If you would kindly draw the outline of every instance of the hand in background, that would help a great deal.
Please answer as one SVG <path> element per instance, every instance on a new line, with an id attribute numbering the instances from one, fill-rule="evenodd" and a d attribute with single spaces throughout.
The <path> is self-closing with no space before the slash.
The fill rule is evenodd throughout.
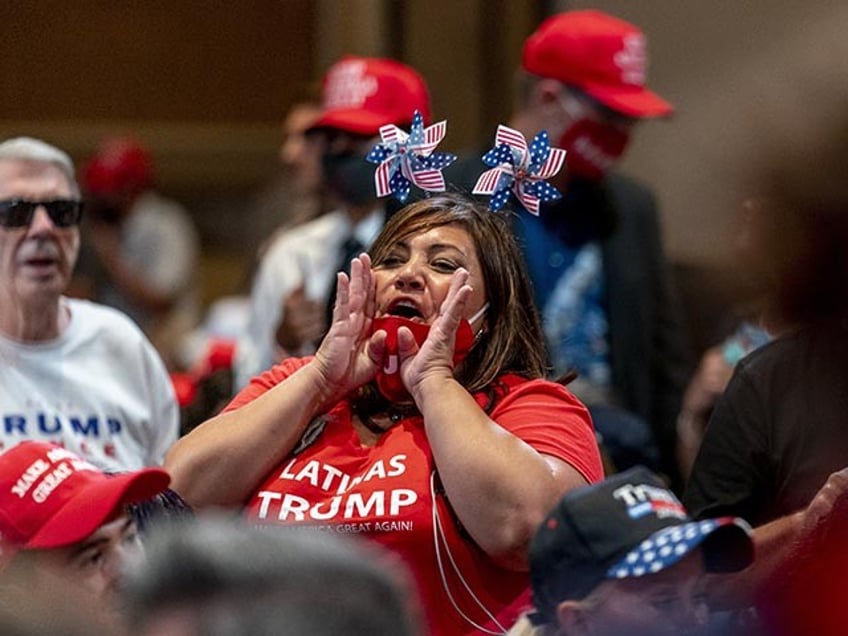
<path id="1" fill-rule="evenodd" d="M 733 373 L 734 367 L 727 362 L 720 346 L 708 349 L 704 354 L 696 371 L 685 392 L 680 413 L 677 419 L 677 456 L 679 469 L 683 478 L 689 478 L 708 420 L 718 398 L 724 391 Z"/>
<path id="2" fill-rule="evenodd" d="M 803 540 L 817 543 L 828 540 L 832 536 L 844 536 L 845 530 L 848 525 L 848 467 L 831 474 L 826 482 L 803 512 L 801 529 Z"/>
<path id="3" fill-rule="evenodd" d="M 318 342 L 323 335 L 327 332 L 327 328 L 324 304 L 306 297 L 305 288 L 302 284 L 283 299 L 282 310 L 282 318 L 277 328 L 275 335 L 278 345 L 289 351 L 298 351 L 303 345 Z"/>

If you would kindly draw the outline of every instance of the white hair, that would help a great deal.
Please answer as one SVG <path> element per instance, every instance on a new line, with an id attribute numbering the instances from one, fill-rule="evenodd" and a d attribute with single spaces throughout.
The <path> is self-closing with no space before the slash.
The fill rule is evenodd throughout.
<path id="1" fill-rule="evenodd" d="M 73 195 L 79 198 L 80 190 L 75 177 L 75 171 L 73 162 L 68 154 L 62 150 L 41 140 L 32 137 L 20 136 L 3 141 L 0 145 L 0 160 L 11 160 L 28 161 L 51 164 L 59 168 L 66 177 Z"/>

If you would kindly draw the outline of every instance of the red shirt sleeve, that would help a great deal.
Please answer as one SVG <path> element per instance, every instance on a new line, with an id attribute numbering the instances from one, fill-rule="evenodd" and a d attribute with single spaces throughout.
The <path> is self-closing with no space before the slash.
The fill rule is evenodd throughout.
<path id="1" fill-rule="evenodd" d="M 513 376 L 505 378 L 509 391 L 498 403 L 491 414 L 493 420 L 541 453 L 559 458 L 573 467 L 591 484 L 603 480 L 604 473 L 599 449 L 591 417 L 586 407 L 565 387 L 557 383 L 540 379 L 520 381 Z"/>
<path id="2" fill-rule="evenodd" d="M 498 402 L 491 414 L 493 420 L 541 453 L 559 458 L 573 467 L 590 483 L 595 483 L 603 479 L 603 468 L 593 425 L 588 410 L 573 394 L 560 384 L 540 379 L 525 380 L 516 376 L 504 376 L 500 379 L 507 385 L 507 393 Z M 252 379 L 248 386 L 240 391 L 222 411 L 226 412 L 235 410 L 255 399 L 281 382 L 309 362 L 310 358 L 288 358 Z M 478 394 L 478 403 L 485 403 L 485 399 Z"/>
<path id="3" fill-rule="evenodd" d="M 300 358 L 291 357 L 285 359 L 259 375 L 252 378 L 249 384 L 234 396 L 221 412 L 227 412 L 235 410 L 254 400 L 287 378 L 310 361 L 312 357 Z"/>

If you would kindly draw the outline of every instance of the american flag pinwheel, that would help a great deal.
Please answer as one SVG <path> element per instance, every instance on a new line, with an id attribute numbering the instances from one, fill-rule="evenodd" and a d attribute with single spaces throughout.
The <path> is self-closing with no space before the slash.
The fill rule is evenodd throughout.
<path id="1" fill-rule="evenodd" d="M 375 176 L 376 193 L 379 198 L 393 193 L 399 201 L 405 202 L 409 195 L 411 183 L 426 191 L 437 192 L 445 191 L 446 186 L 441 170 L 457 159 L 452 153 L 432 152 L 444 137 L 446 132 L 446 121 L 441 121 L 425 128 L 421 114 L 415 111 L 410 131 L 409 134 L 392 124 L 380 127 L 381 144 L 376 145 L 367 155 L 366 160 L 372 163 L 379 164 Z"/>
<path id="2" fill-rule="evenodd" d="M 489 206 L 492 211 L 501 210 L 513 192 L 524 208 L 533 215 L 539 215 L 539 201 L 552 201 L 561 197 L 559 191 L 544 180 L 553 176 L 561 169 L 565 159 L 566 150 L 550 146 L 547 131 L 541 131 L 534 138 L 529 147 L 522 133 L 501 124 L 496 133 L 495 147 L 487 152 L 482 159 L 485 164 L 492 167 L 481 175 L 473 190 L 474 194 L 492 195 Z"/>

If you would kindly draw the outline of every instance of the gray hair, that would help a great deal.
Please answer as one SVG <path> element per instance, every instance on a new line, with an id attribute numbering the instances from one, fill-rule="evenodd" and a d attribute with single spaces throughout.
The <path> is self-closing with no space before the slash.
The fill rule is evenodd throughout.
<path id="1" fill-rule="evenodd" d="M 61 149 L 36 138 L 21 136 L 3 141 L 0 145 L 0 160 L 17 160 L 51 164 L 58 168 L 66 177 L 72 193 L 76 197 L 80 197 L 80 189 L 76 179 L 74 165 L 69 155 Z"/>
<path id="2" fill-rule="evenodd" d="M 395 571 L 396 561 L 388 562 L 377 546 L 319 530 L 251 526 L 241 519 L 216 516 L 199 517 L 154 527 L 146 541 L 146 558 L 128 571 L 123 588 L 132 629 L 143 634 L 146 627 L 173 611 L 190 618 L 191 628 L 186 632 L 199 636 L 284 635 L 337 636 L 341 634 L 376 636 L 412 636 L 415 632 L 404 594 L 405 571 Z"/>

